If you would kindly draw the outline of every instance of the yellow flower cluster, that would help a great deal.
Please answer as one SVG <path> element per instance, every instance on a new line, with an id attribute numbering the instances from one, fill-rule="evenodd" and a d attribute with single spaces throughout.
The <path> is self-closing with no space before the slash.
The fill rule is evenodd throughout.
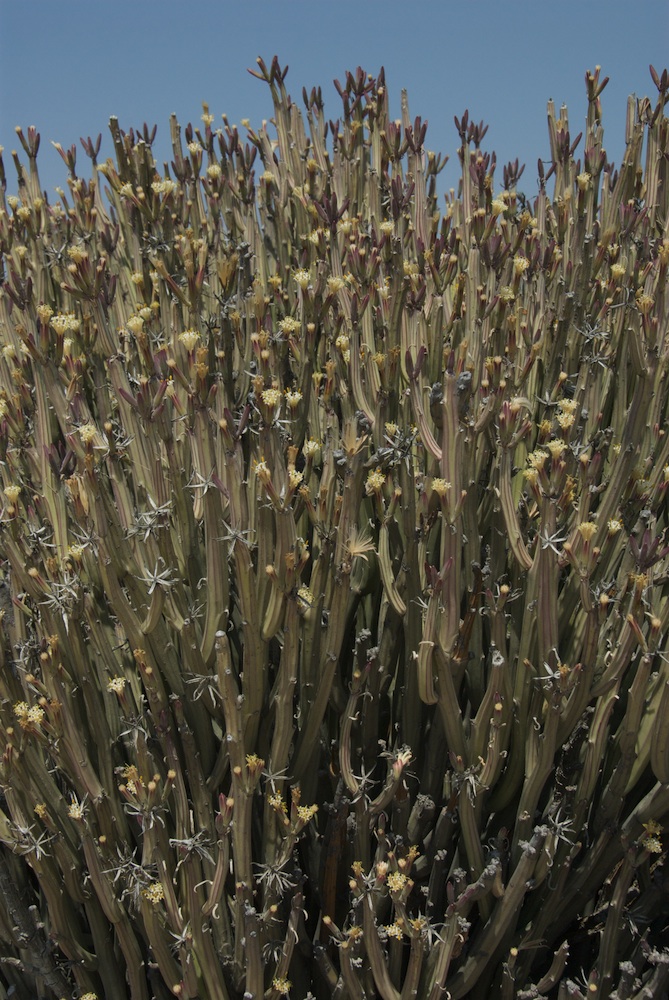
<path id="1" fill-rule="evenodd" d="M 365 485 L 365 491 L 367 495 L 379 494 L 385 482 L 386 477 L 385 476 L 378 467 L 373 471 L 369 472 Z"/>
<path id="2" fill-rule="evenodd" d="M 185 346 L 186 350 L 190 353 L 194 350 L 200 340 L 200 336 L 199 332 L 193 329 L 188 329 L 181 333 L 178 338 L 181 343 Z"/>
<path id="3" fill-rule="evenodd" d="M 142 896 L 154 906 L 157 906 L 165 897 L 163 886 L 160 882 L 153 882 L 142 890 Z"/>
<path id="4" fill-rule="evenodd" d="M 391 872 L 387 877 L 386 883 L 391 892 L 401 892 L 406 885 L 407 881 L 407 877 L 404 873 L 398 872 Z"/>
<path id="5" fill-rule="evenodd" d="M 42 724 L 45 714 L 44 709 L 39 706 L 34 706 L 30 707 L 24 700 L 15 704 L 13 707 L 14 714 L 18 720 L 21 728 L 26 729 L 37 728 Z"/>
<path id="6" fill-rule="evenodd" d="M 55 314 L 51 317 L 50 324 L 58 336 L 62 336 L 68 331 L 77 332 L 80 328 L 80 322 L 73 312 Z"/>

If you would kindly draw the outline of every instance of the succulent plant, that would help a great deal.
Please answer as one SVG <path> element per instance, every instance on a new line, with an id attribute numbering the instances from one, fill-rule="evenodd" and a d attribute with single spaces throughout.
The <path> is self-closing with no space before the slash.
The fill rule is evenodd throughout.
<path id="1" fill-rule="evenodd" d="M 547 107 L 552 160 L 538 165 L 539 194 L 523 196 L 519 162 L 508 164 L 497 190 L 495 157 L 482 149 L 486 126 L 456 117 L 462 180 L 440 213 L 436 185 L 445 160 L 425 148 L 426 122 L 411 119 L 405 94 L 400 122 L 390 120 L 385 78 L 356 71 L 337 84 L 342 117 L 327 121 L 321 90 L 304 91 L 304 112 L 291 100 L 277 58 L 255 72 L 272 92 L 273 128 L 214 124 L 206 104 L 200 128 L 171 122 L 173 162 L 161 172 L 151 151 L 156 129 L 125 130 L 110 121 L 116 160 L 98 163 L 100 140 L 81 140 L 94 174 L 79 175 L 75 147 L 63 150 L 69 189 L 52 205 L 39 187 L 36 130 L 17 131 L 28 165 L 17 155 L 18 194 L 8 198 L 1 163 L 0 424 L 2 641 L 0 645 L 0 977 L 7 996 L 127 1000 L 344 997 L 355 999 L 658 997 L 669 989 L 664 831 L 669 815 L 669 460 L 668 407 L 669 76 L 650 69 L 659 97 L 629 102 L 624 160 L 616 170 L 603 146 L 600 70 L 585 75 L 589 105 L 581 161 L 565 111 Z"/>

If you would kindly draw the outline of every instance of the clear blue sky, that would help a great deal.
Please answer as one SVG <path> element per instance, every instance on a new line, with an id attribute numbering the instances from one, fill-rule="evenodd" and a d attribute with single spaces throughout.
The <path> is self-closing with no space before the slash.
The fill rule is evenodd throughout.
<path id="1" fill-rule="evenodd" d="M 490 124 L 484 147 L 497 152 L 499 185 L 502 165 L 517 156 L 528 165 L 520 185 L 529 195 L 536 191 L 536 160 L 547 155 L 546 101 L 569 107 L 572 136 L 582 129 L 586 111 L 584 73 L 599 63 L 611 80 L 603 96 L 606 152 L 617 162 L 621 159 L 627 94 L 656 96 L 647 65 L 652 62 L 659 71 L 669 63 L 669 0 L 321 0 L 178 0 L 0 0 L 0 143 L 4 148 L 10 191 L 17 186 L 9 152 L 18 145 L 14 127 L 36 125 L 42 136 L 39 161 L 42 184 L 51 195 L 56 185 L 65 186 L 66 168 L 49 143 L 51 139 L 67 146 L 103 132 L 103 154 L 110 154 L 107 125 L 110 115 L 118 116 L 122 129 L 157 123 L 158 136 L 154 149 L 159 160 L 169 158 L 168 117 L 174 111 L 181 122 L 198 124 L 203 99 L 219 121 L 224 111 L 233 123 L 247 117 L 255 125 L 272 116 L 268 88 L 246 72 L 260 54 L 268 63 L 274 54 L 290 66 L 286 85 L 300 105 L 302 87 L 322 86 L 328 119 L 340 116 L 341 104 L 331 81 L 360 65 L 373 74 L 384 64 L 393 114 L 399 114 L 400 89 L 407 88 L 411 114 L 429 120 L 426 147 L 451 156 L 442 189 L 457 183 L 455 116 L 469 108 L 470 118 Z M 89 164 L 80 148 L 77 158 L 83 174 Z"/>

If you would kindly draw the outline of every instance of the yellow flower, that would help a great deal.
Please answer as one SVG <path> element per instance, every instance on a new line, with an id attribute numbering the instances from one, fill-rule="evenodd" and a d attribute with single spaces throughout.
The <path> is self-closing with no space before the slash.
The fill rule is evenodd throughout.
<path id="1" fill-rule="evenodd" d="M 91 444 L 97 434 L 97 429 L 93 423 L 90 422 L 78 428 L 79 433 L 82 440 L 85 445 Z"/>
<path id="2" fill-rule="evenodd" d="M 320 452 L 321 446 L 320 442 L 318 440 L 309 438 L 305 441 L 302 450 L 305 457 L 313 459 L 317 458 Z"/>
<path id="3" fill-rule="evenodd" d="M 107 689 L 110 693 L 114 693 L 120 695 L 123 693 L 126 685 L 126 679 L 123 677 L 117 676 L 110 679 L 107 684 Z"/>
<path id="4" fill-rule="evenodd" d="M 74 820 L 79 821 L 83 819 L 85 814 L 83 803 L 78 802 L 76 799 L 73 799 L 68 808 L 68 816 Z"/>
<path id="5" fill-rule="evenodd" d="M 143 328 L 144 324 L 144 320 L 140 316 L 136 315 L 137 316 L 131 316 L 127 321 L 127 326 L 130 331 L 136 336 L 142 333 Z"/>
<path id="6" fill-rule="evenodd" d="M 573 425 L 575 421 L 574 413 L 562 412 L 556 416 L 557 422 L 561 429 L 565 431 L 570 429 Z"/>
<path id="7" fill-rule="evenodd" d="M 21 487 L 17 485 L 9 485 L 3 490 L 4 494 L 10 502 L 10 503 L 15 504 L 17 502 L 21 492 Z"/>
<path id="8" fill-rule="evenodd" d="M 178 188 L 175 182 L 169 179 L 164 180 L 151 183 L 152 191 L 156 194 L 164 194 L 166 197 L 173 193 Z"/>
<path id="9" fill-rule="evenodd" d="M 370 471 L 367 478 L 365 486 L 365 491 L 368 496 L 380 492 L 385 482 L 386 477 L 385 476 L 378 467 L 374 471 Z"/>
<path id="10" fill-rule="evenodd" d="M 255 468 L 256 476 L 264 485 L 268 485 L 271 481 L 271 473 L 267 463 L 263 460 L 256 462 Z"/>
<path id="11" fill-rule="evenodd" d="M 578 525 L 578 530 L 583 540 L 586 544 L 591 541 L 597 530 L 597 526 L 594 522 L 588 521 L 589 522 L 584 522 Z"/>
<path id="12" fill-rule="evenodd" d="M 636 296 L 636 303 L 637 307 L 642 314 L 643 315 L 648 315 L 653 307 L 655 300 L 653 296 L 640 291 Z"/>
<path id="13" fill-rule="evenodd" d="M 530 264 L 529 260 L 524 256 L 518 253 L 513 260 L 513 271 L 516 276 L 520 276 L 529 268 Z"/>
<path id="14" fill-rule="evenodd" d="M 265 766 L 265 760 L 257 755 L 255 754 L 246 754 L 246 764 L 248 769 L 253 778 L 262 771 Z"/>
<path id="15" fill-rule="evenodd" d="M 33 706 L 28 711 L 25 718 L 25 726 L 39 726 L 42 724 L 45 714 L 44 709 L 39 706 Z M 21 720 L 22 727 L 24 724 L 23 720 Z"/>
<path id="16" fill-rule="evenodd" d="M 389 890 L 392 892 L 401 892 L 406 885 L 407 881 L 407 876 L 400 872 L 391 872 L 386 879 Z"/>
<path id="17" fill-rule="evenodd" d="M 280 995 L 288 995 L 292 985 L 290 981 L 285 978 L 275 977 L 272 982 L 273 987 Z"/>
<path id="18" fill-rule="evenodd" d="M 342 277 L 336 276 L 330 276 L 327 280 L 327 285 L 328 293 L 335 294 L 340 290 L 346 285 Z"/>
<path id="19" fill-rule="evenodd" d="M 279 329 L 284 333 L 293 333 L 300 329 L 300 322 L 292 317 L 284 317 L 278 324 Z"/>
<path id="20" fill-rule="evenodd" d="M 438 496 L 443 499 L 447 496 L 451 489 L 451 483 L 441 478 L 435 478 L 432 482 L 432 490 L 437 493 Z"/>
<path id="21" fill-rule="evenodd" d="M 545 463 L 549 456 L 548 452 L 540 450 L 536 450 L 528 455 L 527 461 L 530 468 L 539 471 L 543 468 Z"/>
<path id="22" fill-rule="evenodd" d="M 298 590 L 297 595 L 297 601 L 298 611 L 305 613 L 313 606 L 314 600 L 314 594 L 306 585 L 302 585 Z"/>
<path id="23" fill-rule="evenodd" d="M 269 408 L 273 408 L 279 405 L 281 401 L 281 393 L 279 389 L 273 388 L 265 389 L 261 394 L 261 401 Z"/>
<path id="24" fill-rule="evenodd" d="M 179 336 L 179 341 L 184 344 L 185 348 L 189 353 L 193 352 L 200 339 L 200 335 L 199 332 L 193 329 L 189 329 L 182 332 Z"/>
<path id="25" fill-rule="evenodd" d="M 286 390 L 285 393 L 287 403 L 290 409 L 295 410 L 302 399 L 302 393 L 298 390 Z"/>
<path id="26" fill-rule="evenodd" d="M 164 889 L 160 882 L 157 881 L 150 884 L 142 890 L 142 896 L 154 906 L 156 906 L 165 898 Z"/>
<path id="27" fill-rule="evenodd" d="M 310 276 L 309 271 L 304 269 L 300 269 L 294 273 L 293 278 L 300 288 L 304 291 L 308 288 L 310 280 Z"/>
<path id="28" fill-rule="evenodd" d="M 67 331 L 78 331 L 80 327 L 80 321 L 76 318 L 75 313 L 71 313 L 58 314 L 51 317 L 51 325 L 58 335 L 61 336 Z"/>

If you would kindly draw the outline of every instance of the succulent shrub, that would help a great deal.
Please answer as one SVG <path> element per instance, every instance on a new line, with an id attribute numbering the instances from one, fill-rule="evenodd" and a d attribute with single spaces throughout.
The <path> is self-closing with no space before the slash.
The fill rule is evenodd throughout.
<path id="1" fill-rule="evenodd" d="M 100 140 L 82 140 L 93 177 L 80 175 L 75 148 L 61 149 L 69 188 L 52 204 L 39 188 L 36 130 L 19 131 L 18 194 L 8 198 L 2 169 L 0 335 L 1 621 L 0 666 L 0 975 L 6 996 L 129 998 L 436 998 L 661 996 L 669 987 L 663 834 L 669 815 L 668 305 L 669 231 L 669 77 L 651 70 L 658 98 L 629 101 L 624 161 L 615 169 L 603 146 L 600 70 L 586 74 L 588 113 L 580 160 L 566 114 L 548 106 L 551 160 L 538 165 L 538 194 L 523 196 L 517 161 L 496 178 L 496 158 L 482 149 L 486 126 L 456 118 L 462 176 L 440 213 L 436 182 L 444 161 L 425 148 L 426 122 L 411 119 L 404 95 L 401 121 L 390 120 L 384 75 L 346 74 L 339 119 L 327 120 L 320 89 L 293 103 L 277 60 L 258 69 L 274 100 L 272 129 L 215 125 L 206 105 L 199 128 L 171 123 L 173 162 L 161 170 L 151 152 L 156 130 L 124 130 L 110 121 L 116 159 L 98 163 Z"/>

